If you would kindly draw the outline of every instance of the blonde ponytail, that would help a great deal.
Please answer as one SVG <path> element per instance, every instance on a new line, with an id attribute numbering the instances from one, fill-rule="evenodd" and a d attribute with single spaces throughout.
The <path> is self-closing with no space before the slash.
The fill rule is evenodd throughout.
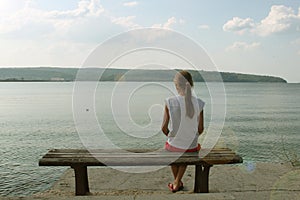
<path id="1" fill-rule="evenodd" d="M 192 102 L 192 97 L 191 86 L 189 82 L 186 82 L 185 93 L 185 100 L 186 112 L 186 116 L 190 117 L 188 118 L 193 118 L 194 114 L 194 108 Z"/>
<path id="2" fill-rule="evenodd" d="M 191 74 L 187 71 L 183 70 L 177 73 L 176 74 L 174 78 L 174 82 L 178 91 L 178 92 L 183 93 L 184 91 L 185 100 L 186 114 L 189 118 L 193 118 L 194 114 L 194 108 L 192 102 L 192 94 L 191 87 L 193 87 L 193 80 Z"/>

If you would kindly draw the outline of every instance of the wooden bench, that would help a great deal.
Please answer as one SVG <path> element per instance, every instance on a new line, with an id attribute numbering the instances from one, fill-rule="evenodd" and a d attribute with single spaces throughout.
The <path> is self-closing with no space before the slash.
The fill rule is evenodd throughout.
<path id="1" fill-rule="evenodd" d="M 209 190 L 209 171 L 211 166 L 218 164 L 228 164 L 241 163 L 243 162 L 242 158 L 229 148 L 219 148 L 217 149 L 212 149 L 204 158 L 200 158 L 198 152 L 188 153 L 180 153 L 170 152 L 163 150 L 156 151 L 138 150 L 121 151 L 115 150 L 94 150 L 90 151 L 82 149 L 55 149 L 51 150 L 39 160 L 39 166 L 69 166 L 74 169 L 75 175 L 75 179 L 76 195 L 85 195 L 89 193 L 89 187 L 87 170 L 87 166 L 153 166 L 176 165 L 184 164 L 189 165 L 195 165 L 195 172 L 194 193 L 207 193 Z"/>

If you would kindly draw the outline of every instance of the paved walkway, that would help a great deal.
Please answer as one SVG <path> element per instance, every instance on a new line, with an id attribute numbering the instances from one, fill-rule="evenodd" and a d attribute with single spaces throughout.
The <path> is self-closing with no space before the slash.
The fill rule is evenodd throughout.
<path id="1" fill-rule="evenodd" d="M 0 197 L 0 200 L 29 200 L 33 199 L 42 200 L 69 200 L 73 199 L 77 200 L 98 199 L 117 200 L 121 199 L 128 200 L 158 200 L 162 199 L 175 200 L 183 199 L 188 200 L 200 200 L 204 199 L 215 200 L 231 200 L 235 199 L 239 200 L 260 199 L 280 200 L 285 199 L 294 200 L 298 200 L 300 195 L 300 169 L 294 168 L 286 164 L 259 163 L 257 164 L 249 164 L 212 166 L 210 176 L 210 193 L 206 194 L 193 194 L 194 174 L 194 167 L 189 167 L 183 179 L 185 190 L 174 194 L 167 190 L 167 183 L 172 181 L 170 169 L 167 167 L 151 173 L 142 173 L 132 174 L 123 172 L 105 167 L 103 168 L 89 168 L 90 190 L 92 194 L 88 196 L 74 196 L 74 177 L 73 170 L 67 170 L 58 182 L 49 190 L 30 197 L 21 198 L 19 197 L 10 198 Z"/>

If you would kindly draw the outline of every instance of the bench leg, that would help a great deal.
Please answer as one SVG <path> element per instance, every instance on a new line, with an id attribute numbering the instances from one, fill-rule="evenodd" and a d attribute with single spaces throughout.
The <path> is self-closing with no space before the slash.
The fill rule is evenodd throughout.
<path id="1" fill-rule="evenodd" d="M 87 195 L 89 192 L 88 176 L 87 171 L 87 167 L 85 166 L 80 165 L 76 165 L 74 166 L 70 166 L 74 169 L 75 175 L 75 181 L 76 195 Z"/>
<path id="2" fill-rule="evenodd" d="M 208 193 L 209 191 L 209 172 L 211 165 L 196 165 L 195 168 L 195 175 L 194 192 L 197 193 Z"/>

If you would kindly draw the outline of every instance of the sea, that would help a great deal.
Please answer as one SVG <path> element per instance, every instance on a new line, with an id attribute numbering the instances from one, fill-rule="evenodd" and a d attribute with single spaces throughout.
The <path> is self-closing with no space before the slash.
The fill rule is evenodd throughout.
<path id="1" fill-rule="evenodd" d="M 58 148 L 99 148 L 104 147 L 127 148 L 163 148 L 166 138 L 160 130 L 163 112 L 166 98 L 177 94 L 173 83 L 137 82 L 12 82 L 0 82 L 0 196 L 26 196 L 47 190 L 55 183 L 68 167 L 44 167 L 38 166 L 38 161 L 49 149 Z M 231 148 L 243 157 L 244 161 L 243 165 L 255 166 L 256 162 L 287 162 L 294 159 L 300 159 L 300 84 L 286 83 L 195 83 L 194 93 L 205 102 L 204 115 L 205 130 L 198 142 L 204 142 L 216 125 L 220 129 L 215 146 L 223 146 Z"/>

